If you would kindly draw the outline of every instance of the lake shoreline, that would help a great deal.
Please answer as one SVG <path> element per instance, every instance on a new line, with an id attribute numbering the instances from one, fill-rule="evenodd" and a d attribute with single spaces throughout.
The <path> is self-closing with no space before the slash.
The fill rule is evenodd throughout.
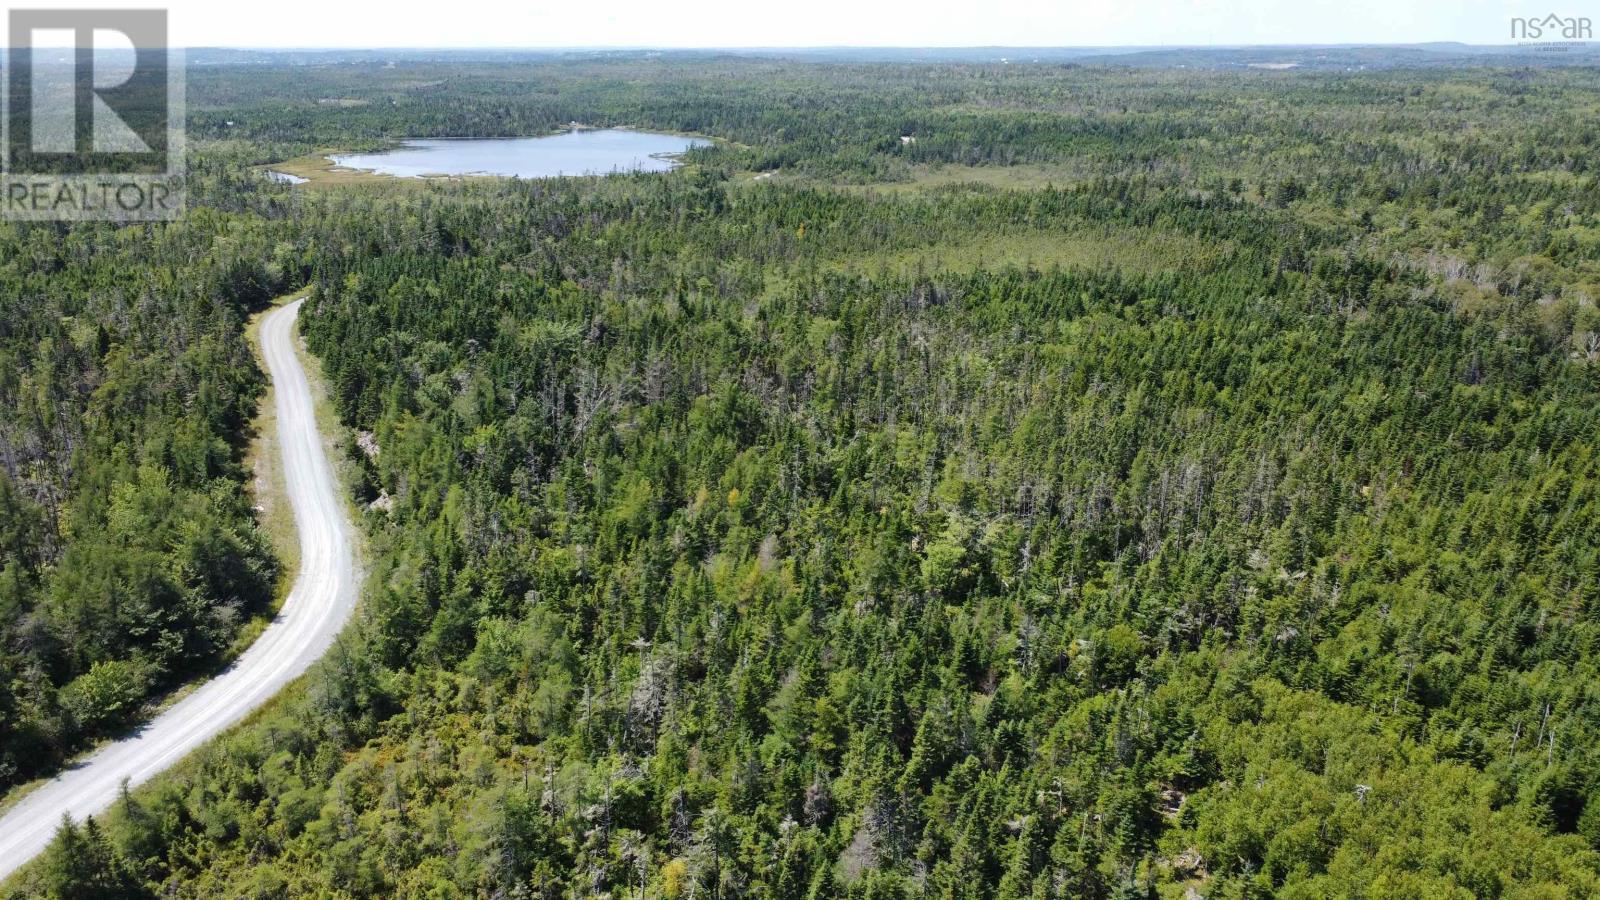
<path id="1" fill-rule="evenodd" d="M 598 128 L 576 125 L 551 135 L 528 137 L 454 137 L 401 139 L 391 148 L 375 152 L 331 153 L 325 156 L 329 169 L 335 172 L 396 179 L 598 177 L 620 174 L 668 172 L 682 165 L 681 158 L 688 151 L 715 144 L 706 138 L 619 128 Z"/>

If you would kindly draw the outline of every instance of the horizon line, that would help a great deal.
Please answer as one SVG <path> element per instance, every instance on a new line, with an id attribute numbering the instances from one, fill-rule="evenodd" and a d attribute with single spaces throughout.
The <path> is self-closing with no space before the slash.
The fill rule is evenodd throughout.
<path id="1" fill-rule="evenodd" d="M 478 50 L 489 51 L 644 51 L 667 52 L 692 51 L 851 50 L 1122 50 L 1225 49 L 1242 49 L 1405 48 L 1425 46 L 1453 46 L 1484 49 L 1550 46 L 1558 43 L 1568 46 L 1600 46 L 1600 41 L 1553 41 L 1545 43 L 1480 43 L 1452 40 L 1417 40 L 1410 41 L 1275 42 L 1269 43 L 1228 42 L 1216 43 L 1094 44 L 881 44 L 877 43 L 689 45 L 608 44 L 496 45 L 274 45 L 206 44 L 174 46 L 170 49 L 284 51 L 323 50 L 398 50 L 421 51 Z"/>

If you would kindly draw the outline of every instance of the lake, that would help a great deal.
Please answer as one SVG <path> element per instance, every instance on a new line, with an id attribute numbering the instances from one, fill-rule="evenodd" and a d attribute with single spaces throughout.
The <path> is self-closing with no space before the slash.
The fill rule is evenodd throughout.
<path id="1" fill-rule="evenodd" d="M 528 178 L 580 175 L 601 175 L 622 172 L 665 172 L 679 164 L 670 157 L 695 147 L 710 146 L 707 140 L 673 135 L 617 129 L 578 130 L 545 137 L 478 139 L 418 139 L 405 141 L 400 149 L 378 153 L 334 155 L 328 158 L 338 166 L 400 177 L 420 177 L 434 175 L 485 175 Z"/>
<path id="2" fill-rule="evenodd" d="M 270 170 L 266 170 L 264 173 L 268 179 L 284 184 L 295 185 L 307 183 L 308 179 L 302 177 L 287 173 Z"/>

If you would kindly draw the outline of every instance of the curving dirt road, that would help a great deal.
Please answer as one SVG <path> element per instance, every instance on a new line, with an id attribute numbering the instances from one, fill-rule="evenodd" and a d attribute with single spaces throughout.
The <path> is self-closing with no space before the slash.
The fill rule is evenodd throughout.
<path id="1" fill-rule="evenodd" d="M 356 594 L 351 525 L 318 432 L 309 384 L 293 348 L 293 327 L 303 299 L 270 312 L 263 320 L 260 337 L 267 368 L 275 389 L 277 425 L 285 479 L 300 540 L 300 572 L 278 616 L 234 664 L 151 721 L 133 736 L 106 746 L 33 791 L 0 818 L 0 879 L 17 869 L 47 846 L 64 813 L 76 820 L 104 811 L 113 803 L 124 778 L 136 786 L 164 770 L 268 700 L 324 653 L 352 613 Z"/>

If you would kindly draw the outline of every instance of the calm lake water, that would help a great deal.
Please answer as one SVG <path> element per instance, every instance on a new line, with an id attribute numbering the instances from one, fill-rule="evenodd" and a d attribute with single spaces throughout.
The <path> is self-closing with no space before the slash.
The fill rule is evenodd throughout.
<path id="1" fill-rule="evenodd" d="M 337 155 L 329 157 L 336 165 L 401 177 L 418 177 L 430 175 L 487 175 L 538 178 L 565 175 L 591 175 L 624 172 L 659 172 L 673 169 L 678 163 L 664 155 L 681 153 L 691 148 L 710 145 L 709 141 L 672 135 L 612 129 L 575 131 L 547 137 L 480 139 L 422 139 L 405 141 L 402 148 L 384 153 Z"/>
<path id="2" fill-rule="evenodd" d="M 290 185 L 295 185 L 307 183 L 308 179 L 287 173 L 270 170 L 266 170 L 264 174 L 271 180 Z"/>

